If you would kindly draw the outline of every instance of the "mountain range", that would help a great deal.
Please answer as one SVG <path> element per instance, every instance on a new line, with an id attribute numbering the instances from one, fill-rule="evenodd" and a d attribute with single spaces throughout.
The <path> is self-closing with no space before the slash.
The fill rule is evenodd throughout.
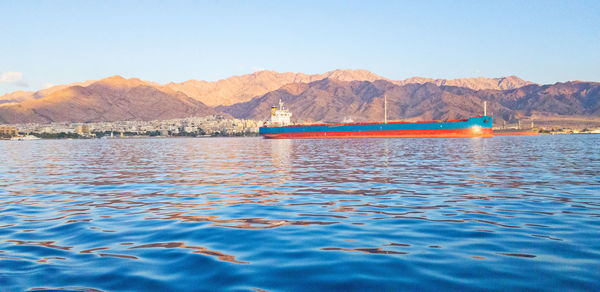
<path id="1" fill-rule="evenodd" d="M 481 90 L 452 86 L 439 86 L 432 83 L 398 85 L 387 80 L 367 81 L 343 81 L 328 79 L 305 84 L 290 84 L 247 102 L 233 105 L 216 107 L 218 111 L 228 113 L 235 117 L 253 119 L 262 119 L 271 107 L 281 99 L 293 114 L 296 121 L 303 122 L 337 122 L 349 119 L 358 122 L 377 121 L 383 119 L 384 99 L 386 95 L 388 106 L 388 118 L 394 120 L 438 120 L 461 119 L 483 114 L 483 102 L 487 101 L 488 113 L 493 115 L 496 123 L 506 122 L 510 123 L 518 119 L 534 119 L 538 121 L 560 120 L 569 117 L 579 120 L 586 116 L 593 123 L 600 120 L 600 83 L 580 82 L 559 83 L 552 85 L 539 85 L 533 84 L 515 89 L 503 90 L 491 89 Z"/>
<path id="2" fill-rule="evenodd" d="M 465 78 L 449 80 L 415 77 L 398 81 L 388 79 L 365 70 L 334 70 L 323 74 L 281 73 L 270 71 L 262 71 L 212 82 L 192 80 L 179 83 L 158 84 L 134 78 L 128 79 L 118 76 L 103 79 L 56 86 L 35 92 L 14 92 L 0 97 L 0 123 L 90 122 L 128 120 L 155 120 L 221 114 L 241 118 L 265 120 L 269 114 L 269 109 L 281 99 L 293 113 L 293 119 L 297 122 L 337 122 L 350 119 L 356 121 L 378 121 L 383 115 L 383 96 L 388 98 L 388 118 L 408 120 L 433 119 L 459 119 L 481 114 L 483 101 L 488 101 L 488 112 L 493 114 L 495 123 L 514 122 L 518 119 L 534 119 L 538 121 L 556 121 L 563 124 L 600 125 L 600 83 L 575 81 L 548 85 L 540 85 L 512 76 L 497 78 Z"/>
<path id="3" fill-rule="evenodd" d="M 0 105 L 0 121 L 7 123 L 20 123 L 83 122 L 119 121 L 126 120 L 161 120 L 192 116 L 203 116 L 216 114 L 216 111 L 199 101 L 179 92 L 134 78 L 128 79 L 118 76 L 114 76 L 91 83 L 87 86 L 75 85 L 56 90 L 38 99 L 28 99 L 22 102 Z"/>

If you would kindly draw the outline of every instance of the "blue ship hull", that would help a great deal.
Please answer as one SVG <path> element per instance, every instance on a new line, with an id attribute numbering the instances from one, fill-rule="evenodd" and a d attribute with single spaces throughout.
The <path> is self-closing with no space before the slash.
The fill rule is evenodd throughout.
<path id="1" fill-rule="evenodd" d="M 260 127 L 259 134 L 265 138 L 276 139 L 303 138 L 424 138 L 473 137 L 493 137 L 492 116 L 481 116 L 463 120 L 441 121 L 403 122 L 373 123 L 353 123 L 331 124 L 295 125 L 277 127 Z"/>

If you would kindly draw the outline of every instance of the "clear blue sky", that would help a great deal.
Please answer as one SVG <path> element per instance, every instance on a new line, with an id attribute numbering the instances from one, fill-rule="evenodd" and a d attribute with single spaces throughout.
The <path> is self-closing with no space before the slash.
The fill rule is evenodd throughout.
<path id="1" fill-rule="evenodd" d="M 265 69 L 286 72 L 320 73 L 339 68 L 365 69 L 392 79 L 402 79 L 414 76 L 440 78 L 516 76 L 539 83 L 575 80 L 600 81 L 600 1 L 274 1 L 24 1 L 0 0 L 0 94 L 16 90 L 37 90 L 49 85 L 96 79 L 118 74 L 162 83 L 192 79 L 215 80 Z"/>

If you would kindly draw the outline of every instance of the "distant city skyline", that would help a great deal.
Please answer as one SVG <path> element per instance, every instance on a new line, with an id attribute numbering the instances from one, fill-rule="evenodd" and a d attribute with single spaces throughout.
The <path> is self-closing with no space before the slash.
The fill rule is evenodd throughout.
<path id="1" fill-rule="evenodd" d="M 0 6 L 0 95 L 18 90 L 35 91 L 55 85 L 119 75 L 161 83 L 180 82 L 191 79 L 213 81 L 266 69 L 281 72 L 321 73 L 337 69 L 365 69 L 390 79 L 399 80 L 415 76 L 434 78 L 499 77 L 511 75 L 542 84 L 575 80 L 600 81 L 600 1 L 424 1 L 420 2 L 388 1 L 55 1 L 1 1 Z"/>

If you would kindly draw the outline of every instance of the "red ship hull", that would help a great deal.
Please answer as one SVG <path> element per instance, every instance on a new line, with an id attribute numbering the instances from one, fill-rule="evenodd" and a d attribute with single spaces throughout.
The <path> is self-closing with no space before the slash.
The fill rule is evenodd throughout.
<path id="1" fill-rule="evenodd" d="M 313 139 L 317 138 L 321 139 L 326 138 L 458 138 L 481 137 L 493 137 L 493 130 L 485 127 L 480 129 L 445 129 L 423 130 L 406 130 L 360 131 L 328 132 L 300 132 L 276 133 L 262 134 L 263 137 L 267 139 L 299 139 L 303 138 L 308 139 Z"/>

